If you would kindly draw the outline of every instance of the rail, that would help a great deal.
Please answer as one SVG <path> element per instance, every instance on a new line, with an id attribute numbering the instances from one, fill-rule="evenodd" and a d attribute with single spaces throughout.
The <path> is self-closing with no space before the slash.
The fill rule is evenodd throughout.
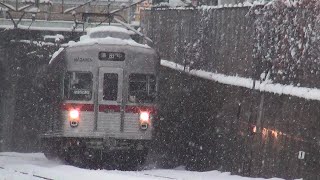
<path id="1" fill-rule="evenodd" d="M 42 176 L 34 174 L 32 174 L 32 176 L 38 178 L 48 180 L 54 180 L 54 179 Z M 26 175 L 30 175 L 31 174 L 26 172 L 15 170 L 13 170 L 14 172 Z M 4 167 L 0 166 L 0 169 L 6 170 Z"/>

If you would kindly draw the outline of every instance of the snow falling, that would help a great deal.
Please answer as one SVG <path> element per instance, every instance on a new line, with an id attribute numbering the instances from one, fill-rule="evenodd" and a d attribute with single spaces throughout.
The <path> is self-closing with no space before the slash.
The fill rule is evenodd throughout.
<path id="1" fill-rule="evenodd" d="M 316 0 L 256 0 L 182 1 L 174 0 L 154 2 L 145 1 L 130 9 L 132 1 L 124 2 L 109 6 L 105 1 L 90 1 L 64 7 L 55 13 L 56 2 L 48 0 L 35 1 L 25 0 L 16 4 L 9 1 L 0 3 L 0 179 L 175 179 L 232 179 L 236 180 L 255 179 L 319 179 L 320 106 L 319 19 L 320 2 Z M 117 12 L 126 11 L 125 15 Z"/>

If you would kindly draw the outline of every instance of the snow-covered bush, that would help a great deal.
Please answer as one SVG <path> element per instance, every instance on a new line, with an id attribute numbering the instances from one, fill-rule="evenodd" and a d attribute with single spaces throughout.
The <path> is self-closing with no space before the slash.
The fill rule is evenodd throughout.
<path id="1" fill-rule="evenodd" d="M 320 72 L 319 44 L 320 36 L 319 26 L 320 10 L 320 1 L 316 0 L 302 0 L 298 1 L 280 0 L 276 0 L 271 2 L 262 8 L 258 8 L 251 10 L 252 15 L 257 17 L 255 24 L 256 30 L 254 35 L 255 39 L 254 57 L 263 64 L 270 64 L 264 68 L 271 70 L 271 77 L 274 81 L 287 84 L 310 86 L 319 86 L 319 84 L 314 84 L 316 77 Z"/>

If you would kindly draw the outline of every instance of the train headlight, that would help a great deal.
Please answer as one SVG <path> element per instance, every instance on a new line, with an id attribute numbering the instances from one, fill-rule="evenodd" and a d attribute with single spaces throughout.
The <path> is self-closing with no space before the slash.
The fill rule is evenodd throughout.
<path id="1" fill-rule="evenodd" d="M 139 115 L 140 119 L 140 128 L 143 130 L 147 130 L 150 123 L 150 113 L 145 111 L 141 111 L 143 112 L 140 112 L 140 117 Z"/>
<path id="2" fill-rule="evenodd" d="M 79 111 L 79 110 L 74 109 L 69 111 L 69 116 L 72 120 L 79 119 L 80 112 Z"/>
<path id="3" fill-rule="evenodd" d="M 149 112 L 141 112 L 140 115 L 140 121 L 143 122 L 144 122 L 148 123 L 150 119 L 150 115 Z"/>

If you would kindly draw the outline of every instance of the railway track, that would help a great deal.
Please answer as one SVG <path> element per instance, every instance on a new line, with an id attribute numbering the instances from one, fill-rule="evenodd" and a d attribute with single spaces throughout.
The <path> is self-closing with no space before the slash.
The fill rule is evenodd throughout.
<path id="1" fill-rule="evenodd" d="M 17 170 L 13 170 L 13 172 L 29 176 L 29 177 L 31 176 L 35 178 L 46 180 L 54 180 L 54 178 L 47 177 L 39 175 L 32 173 L 32 174 L 22 171 Z M 156 178 L 169 179 L 173 180 L 177 180 L 177 178 L 170 177 L 153 174 L 147 173 L 142 173 L 142 175 Z M 6 170 L 6 168 L 5 168 L 1 166 L 0 165 L 0 169 Z M 12 171 L 11 169 L 10 171 Z"/>
<path id="2" fill-rule="evenodd" d="M 41 175 L 40 175 L 37 173 L 32 173 L 24 171 L 14 169 L 10 168 L 11 169 L 6 168 L 3 164 L 2 167 L 0 164 L 0 170 L 4 170 L 5 171 L 17 173 L 28 176 L 28 177 L 32 177 L 36 179 L 43 180 L 55 180 L 54 178 Z M 177 178 L 166 176 L 159 175 L 154 173 L 150 172 L 147 173 L 142 170 L 140 171 L 135 171 L 137 172 L 141 175 L 143 176 L 141 177 L 145 176 L 156 179 L 163 179 L 176 180 Z M 24 156 L 14 155 L 4 154 L 0 154 L 0 157 L 5 157 L 20 158 Z M 35 159 L 33 158 L 32 158 L 33 160 Z"/>
<path id="3" fill-rule="evenodd" d="M 147 173 L 143 173 L 143 175 L 148 176 L 159 178 L 170 179 L 176 180 L 178 178 L 175 178 L 164 176 L 152 174 Z"/>
<path id="4" fill-rule="evenodd" d="M 36 174 L 32 174 L 32 178 L 33 177 L 46 180 L 54 180 L 54 179 L 42 176 Z M 30 176 L 30 173 L 25 172 L 16 170 L 12 170 L 16 173 L 18 173 Z M 0 166 L 0 169 L 6 170 L 4 167 Z"/>

